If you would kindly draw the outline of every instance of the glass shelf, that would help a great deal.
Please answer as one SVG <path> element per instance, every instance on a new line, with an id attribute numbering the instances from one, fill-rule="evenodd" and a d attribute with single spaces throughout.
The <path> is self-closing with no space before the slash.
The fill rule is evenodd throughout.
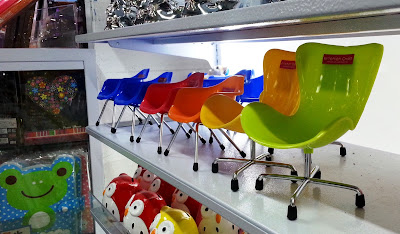
<path id="1" fill-rule="evenodd" d="M 102 204 L 95 196 L 91 195 L 92 206 L 91 209 L 91 213 L 96 222 L 97 222 L 106 233 L 111 234 L 115 234 L 122 233 L 124 234 L 129 233 L 128 232 L 122 224 L 122 223 L 117 220 L 116 219 Z"/>
<path id="2" fill-rule="evenodd" d="M 329 187 L 310 187 L 301 197 L 298 209 L 300 213 L 298 220 L 294 222 L 287 219 L 286 214 L 290 197 L 297 185 L 275 180 L 264 182 L 264 191 L 255 191 L 254 186 L 257 176 L 262 173 L 271 172 L 284 174 L 289 172 L 284 169 L 255 166 L 239 175 L 240 190 L 236 192 L 231 192 L 230 185 L 232 174 L 238 166 L 237 164 L 228 164 L 221 166 L 220 173 L 211 173 L 211 165 L 215 157 L 223 155 L 227 157 L 239 157 L 237 152 L 220 134 L 216 133 L 226 148 L 223 153 L 217 144 L 199 144 L 199 171 L 195 173 L 192 169 L 194 149 L 194 138 L 187 139 L 183 133 L 178 135 L 168 157 L 157 154 L 158 136 L 158 126 L 148 126 L 140 144 L 129 142 L 131 127 L 120 127 L 115 134 L 110 133 L 110 126 L 104 125 L 87 127 L 87 133 L 158 176 L 216 212 L 249 233 L 305 233 L 312 232 L 319 233 L 323 232 L 376 233 L 395 232 L 400 229 L 399 217 L 397 209 L 400 205 L 399 199 L 392 194 L 400 194 L 400 181 L 393 177 L 400 166 L 400 159 L 399 155 L 350 144 L 344 144 L 347 148 L 347 156 L 342 158 L 339 154 L 339 147 L 333 145 L 315 149 L 313 163 L 320 165 L 324 178 L 335 181 L 341 181 L 359 186 L 366 195 L 366 205 L 364 209 L 355 208 L 354 201 L 355 194 L 350 191 L 333 190 Z M 302 174 L 304 163 L 301 150 L 297 149 L 275 150 L 273 160 L 280 162 L 290 162 Z M 235 134 L 233 139 L 245 152 L 249 152 L 248 138 L 243 134 Z M 266 148 L 257 145 L 257 155 L 266 152 Z M 208 129 L 203 128 L 199 131 L 204 137 L 209 135 Z M 171 134 L 164 134 L 162 142 L 169 142 Z M 142 125 L 136 127 L 135 132 L 140 132 Z M 169 122 L 172 127 L 176 127 L 177 123 Z"/>

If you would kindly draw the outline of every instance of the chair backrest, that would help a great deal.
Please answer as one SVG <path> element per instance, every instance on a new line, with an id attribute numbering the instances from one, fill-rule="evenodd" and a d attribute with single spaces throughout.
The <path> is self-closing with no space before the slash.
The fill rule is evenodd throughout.
<path id="1" fill-rule="evenodd" d="M 209 79 L 205 79 L 203 83 L 203 87 L 209 87 L 214 86 L 220 83 L 230 77 L 232 76 L 211 76 L 207 78 Z M 254 70 L 249 70 L 243 69 L 236 73 L 235 75 L 239 75 L 244 76 L 244 83 L 248 83 L 253 75 L 254 75 Z"/>
<path id="2" fill-rule="evenodd" d="M 254 75 L 254 71 L 253 69 L 249 70 L 248 70 L 245 69 L 241 70 L 234 75 L 240 75 L 244 76 L 244 83 L 248 83 L 250 80 Z"/>
<path id="3" fill-rule="evenodd" d="M 375 43 L 357 46 L 351 46 L 347 47 L 321 44 L 317 43 L 307 43 L 302 45 L 297 49 L 296 56 L 296 61 L 299 79 L 301 101 L 298 112 L 299 117 L 309 118 L 312 123 L 313 128 L 317 129 L 339 118 L 348 117 L 353 121 L 353 127 L 351 130 L 355 128 L 359 120 L 364 109 L 374 83 L 379 68 L 383 53 L 383 46 Z"/>
<path id="4" fill-rule="evenodd" d="M 260 96 L 260 100 L 259 101 L 270 106 L 282 114 L 290 116 L 297 112 L 299 104 L 299 87 L 295 60 L 296 58 L 296 53 L 277 49 L 272 49 L 267 51 L 264 57 L 263 63 L 264 77 L 264 89 Z"/>
<path id="5" fill-rule="evenodd" d="M 248 99 L 254 98 L 253 99 L 251 102 L 256 101 L 258 101 L 258 99 L 260 95 L 263 90 L 263 82 L 264 78 L 263 75 L 249 80 L 249 82 L 245 82 L 244 87 L 244 91 L 243 95 L 239 96 L 238 96 L 236 100 L 239 102 L 249 102 L 251 101 L 245 100 Z"/>
<path id="6" fill-rule="evenodd" d="M 151 69 L 144 69 L 142 70 L 134 76 L 130 78 L 145 79 L 148 77 L 149 71 Z"/>
<path id="7" fill-rule="evenodd" d="M 212 87 L 208 87 L 212 90 L 213 88 L 215 93 L 220 93 L 224 94 L 225 93 L 230 96 L 235 97 L 235 96 L 243 94 L 244 90 L 244 76 L 239 75 L 235 75 L 230 77 L 222 82 Z"/>
<path id="8" fill-rule="evenodd" d="M 158 107 L 164 104 L 170 97 L 170 94 L 173 90 L 178 89 L 184 87 L 202 87 L 203 83 L 204 75 L 204 73 L 193 73 L 191 76 L 182 81 L 176 83 L 164 84 L 152 84 L 147 91 L 142 104 L 146 105 L 148 104 L 154 107 Z M 175 90 L 174 95 L 177 94 Z"/>
<path id="9" fill-rule="evenodd" d="M 163 73 L 159 76 L 153 80 L 152 80 L 148 82 L 155 83 L 170 83 L 172 78 L 173 72 L 165 72 Z"/>
<path id="10" fill-rule="evenodd" d="M 179 113 L 188 116 L 192 116 L 199 115 L 202 107 L 204 103 L 211 95 L 219 93 L 233 98 L 238 95 L 241 95 L 243 92 L 244 76 L 232 76 L 219 84 L 211 87 L 195 88 L 185 88 L 179 90 L 175 99 L 173 105 L 169 114 L 174 114 L 175 110 Z"/>

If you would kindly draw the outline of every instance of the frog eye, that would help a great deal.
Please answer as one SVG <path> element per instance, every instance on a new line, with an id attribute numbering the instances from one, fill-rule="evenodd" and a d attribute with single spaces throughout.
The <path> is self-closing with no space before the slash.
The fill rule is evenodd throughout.
<path id="1" fill-rule="evenodd" d="M 160 190 L 161 180 L 157 178 L 158 179 L 155 179 L 149 189 L 150 191 L 154 192 L 158 192 L 159 188 Z"/>
<path id="2" fill-rule="evenodd" d="M 65 168 L 59 168 L 57 171 L 57 175 L 61 177 L 65 175 L 66 175 L 67 171 L 67 169 Z"/>
<path id="3" fill-rule="evenodd" d="M 133 176 L 134 179 L 138 178 L 142 172 L 143 168 L 139 166 L 136 170 Z"/>
<path id="4" fill-rule="evenodd" d="M 172 222 L 168 220 L 164 221 L 159 225 L 159 226 L 157 230 L 157 233 L 166 234 L 173 234 L 174 232 L 174 226 Z"/>
<path id="5" fill-rule="evenodd" d="M 137 200 L 135 201 L 130 205 L 129 210 L 130 214 L 137 217 L 141 215 L 144 209 L 144 202 L 141 200 Z"/>
<path id="6" fill-rule="evenodd" d="M 21 179 L 21 173 L 18 171 L 14 169 L 9 169 L 0 173 L 0 187 L 7 189 L 17 185 L 19 181 L 23 181 Z"/>
<path id="7" fill-rule="evenodd" d="M 5 180 L 6 184 L 10 185 L 14 185 L 17 181 L 17 178 L 14 176 L 8 176 Z"/>
<path id="8" fill-rule="evenodd" d="M 147 182 L 150 182 L 154 180 L 155 176 L 154 174 L 147 170 L 146 170 L 143 175 L 143 180 Z"/>
<path id="9" fill-rule="evenodd" d="M 207 207 L 203 205 L 201 208 L 201 214 L 203 218 L 207 217 L 211 217 L 212 215 L 216 215 L 214 214 L 216 213 Z"/>
<path id="10" fill-rule="evenodd" d="M 157 214 L 150 226 L 149 230 L 151 230 L 155 229 L 161 218 L 161 214 L 159 214 L 161 213 Z"/>
<path id="11" fill-rule="evenodd" d="M 60 162 L 53 166 L 52 171 L 59 177 L 65 179 L 69 177 L 73 172 L 73 167 L 70 163 L 66 162 Z"/>
<path id="12" fill-rule="evenodd" d="M 116 183 L 110 183 L 105 190 L 105 194 L 106 196 L 111 197 L 114 193 L 116 190 Z"/>
<path id="13" fill-rule="evenodd" d="M 179 190 L 176 194 L 176 195 L 175 199 L 180 203 L 185 203 L 187 201 L 188 197 L 188 195 Z"/>

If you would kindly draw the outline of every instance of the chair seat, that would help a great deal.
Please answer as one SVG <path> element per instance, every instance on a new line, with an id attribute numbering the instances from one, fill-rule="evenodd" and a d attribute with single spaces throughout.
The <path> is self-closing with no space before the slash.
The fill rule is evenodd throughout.
<path id="1" fill-rule="evenodd" d="M 241 117 L 241 123 L 244 130 L 252 140 L 262 145 L 272 148 L 282 149 L 297 148 L 309 149 L 321 147 L 333 142 L 349 130 L 354 129 L 353 121 L 348 117 L 339 118 L 324 126 L 312 129 L 305 120 L 313 113 L 307 114 L 299 112 L 292 116 L 287 116 L 282 114 L 265 104 L 256 102 L 248 105 L 243 109 Z M 323 129 L 319 131 L 315 129 Z"/>
<path id="2" fill-rule="evenodd" d="M 173 120 L 182 123 L 188 123 L 192 122 L 197 123 L 201 123 L 200 115 L 201 109 L 206 100 L 211 96 L 217 94 L 224 94 L 231 97 L 233 100 L 237 95 L 241 95 L 243 91 L 244 76 L 232 76 L 219 84 L 214 86 L 209 87 L 197 88 L 183 88 L 179 90 L 174 101 L 174 104 L 169 111 L 168 116 Z"/>
<path id="3" fill-rule="evenodd" d="M 171 108 L 171 109 L 168 114 L 169 117 L 175 121 L 179 122 L 180 123 L 189 123 L 193 122 L 194 123 L 199 123 L 201 122 L 200 117 L 200 112 L 197 113 L 193 115 L 187 115 L 187 114 L 180 111 L 179 109 L 175 108 Z"/>
<path id="4" fill-rule="evenodd" d="M 107 79 L 104 83 L 102 88 L 97 97 L 98 100 L 104 100 L 108 99 L 113 100 L 118 93 L 118 90 L 120 86 L 122 79 Z"/>
<path id="5" fill-rule="evenodd" d="M 201 110 L 200 117 L 203 124 L 209 128 L 214 129 L 218 129 L 222 128 L 242 133 L 245 133 L 241 125 L 240 115 L 243 108 L 241 105 L 231 98 L 220 94 L 210 96 L 204 104 Z"/>

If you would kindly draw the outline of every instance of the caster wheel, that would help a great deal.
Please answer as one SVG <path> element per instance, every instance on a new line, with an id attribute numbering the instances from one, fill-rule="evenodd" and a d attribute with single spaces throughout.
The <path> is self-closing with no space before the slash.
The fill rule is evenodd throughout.
<path id="1" fill-rule="evenodd" d="M 321 179 L 321 171 L 318 171 L 314 176 L 315 179 Z"/>
<path id="2" fill-rule="evenodd" d="M 355 203 L 358 208 L 363 208 L 365 205 L 365 199 L 364 194 L 360 195 L 356 194 L 356 201 Z"/>
<path id="3" fill-rule="evenodd" d="M 193 171 L 198 171 L 198 163 L 194 163 L 193 166 Z"/>
<path id="4" fill-rule="evenodd" d="M 153 125 L 153 124 L 150 120 L 149 123 L 148 121 L 149 125 Z"/>
<path id="5" fill-rule="evenodd" d="M 275 153 L 274 152 L 274 148 L 268 148 L 268 152 L 271 154 Z"/>
<path id="6" fill-rule="evenodd" d="M 256 180 L 255 189 L 259 191 L 262 190 L 263 190 L 263 179 L 258 179 Z"/>
<path id="7" fill-rule="evenodd" d="M 212 172 L 214 173 L 218 173 L 219 170 L 218 163 L 212 163 Z"/>
<path id="8" fill-rule="evenodd" d="M 294 206 L 289 205 L 288 207 L 287 218 L 290 220 L 296 220 L 297 218 L 297 208 L 298 207 Z"/>
<path id="9" fill-rule="evenodd" d="M 157 152 L 159 154 L 163 153 L 162 152 L 162 147 L 158 147 Z"/>
<path id="10" fill-rule="evenodd" d="M 174 130 L 170 129 L 171 134 L 174 134 L 176 132 Z"/>
<path id="11" fill-rule="evenodd" d="M 116 128 L 111 128 L 111 133 L 116 133 Z"/>
<path id="12" fill-rule="evenodd" d="M 141 139 L 139 136 L 136 140 L 137 143 L 139 143 Z"/>
<path id="13" fill-rule="evenodd" d="M 130 142 L 134 142 L 134 137 L 132 136 L 130 136 Z"/>
<path id="14" fill-rule="evenodd" d="M 190 134 L 194 131 L 192 129 L 189 129 L 188 133 Z"/>
<path id="15" fill-rule="evenodd" d="M 231 182 L 231 190 L 235 192 L 239 190 L 239 184 L 237 179 L 232 179 Z"/>
<path id="16" fill-rule="evenodd" d="M 291 171 L 291 175 L 294 176 L 298 176 L 298 172 L 296 171 Z M 292 183 L 296 183 L 298 181 L 294 180 L 291 180 Z"/>
<path id="17" fill-rule="evenodd" d="M 203 144 L 207 143 L 206 142 L 206 140 L 202 138 L 200 139 Z"/>
<path id="18" fill-rule="evenodd" d="M 220 146 L 221 150 L 225 150 L 225 146 L 221 144 Z"/>
<path id="19" fill-rule="evenodd" d="M 164 153 L 165 156 L 168 156 L 169 152 L 169 150 L 165 150 Z"/>
<path id="20" fill-rule="evenodd" d="M 186 133 L 186 137 L 189 138 L 190 138 L 190 134 L 188 133 Z"/>
<path id="21" fill-rule="evenodd" d="M 346 156 L 346 148 L 344 147 L 340 147 L 340 154 L 342 157 Z"/>
<path id="22" fill-rule="evenodd" d="M 272 161 L 272 156 L 268 155 L 269 156 L 266 156 L 265 160 L 268 161 Z"/>
<path id="23" fill-rule="evenodd" d="M 100 126 L 98 125 L 100 124 L 98 120 L 96 123 L 96 126 Z"/>
<path id="24" fill-rule="evenodd" d="M 212 144 L 213 142 L 213 138 L 211 136 L 209 139 L 209 144 Z"/>
<path id="25" fill-rule="evenodd" d="M 139 124 L 142 124 L 143 122 L 144 121 L 140 118 L 138 118 Z"/>

